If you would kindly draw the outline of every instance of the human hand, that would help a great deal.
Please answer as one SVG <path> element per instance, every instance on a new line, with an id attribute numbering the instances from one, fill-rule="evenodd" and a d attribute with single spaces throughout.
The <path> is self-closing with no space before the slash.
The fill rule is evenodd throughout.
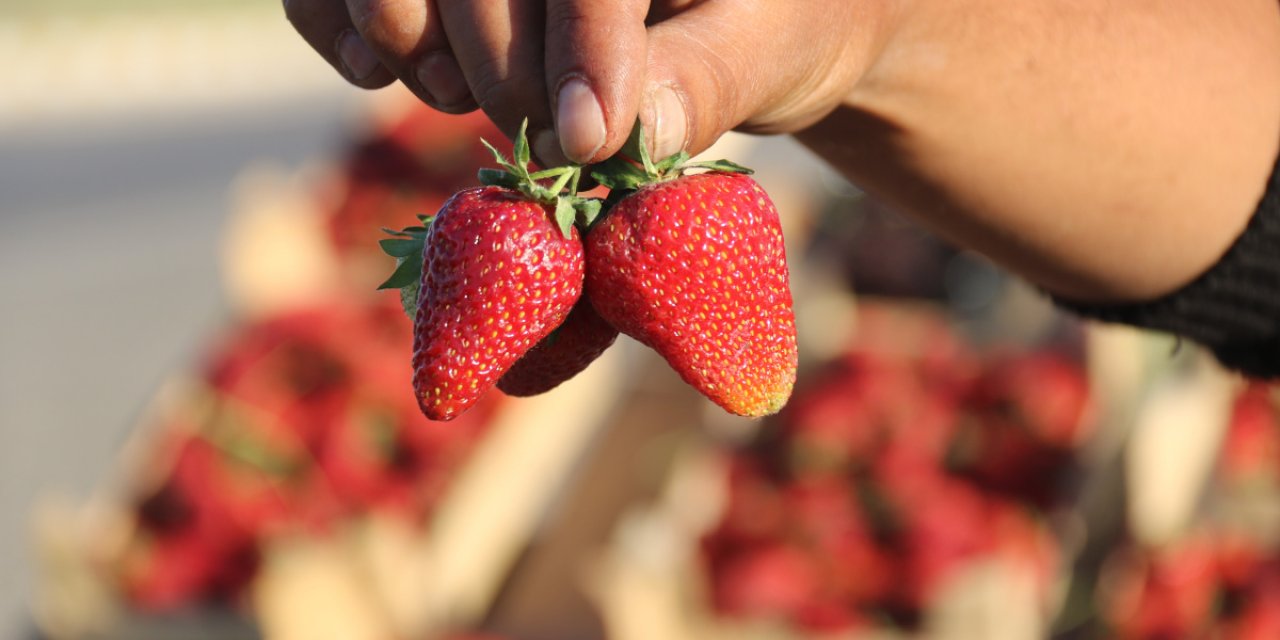
<path id="1" fill-rule="evenodd" d="M 615 0 L 285 0 L 286 15 L 306 41 L 353 85 L 377 89 L 398 80 L 429 105 L 447 113 L 465 113 L 480 107 L 510 137 L 527 116 L 534 152 L 544 164 L 600 161 L 619 151 L 638 116 L 649 133 L 653 153 L 660 158 L 683 149 L 697 154 L 732 129 L 761 133 L 793 132 L 821 119 L 851 91 L 878 45 L 884 11 L 882 1 L 793 0 Z"/>

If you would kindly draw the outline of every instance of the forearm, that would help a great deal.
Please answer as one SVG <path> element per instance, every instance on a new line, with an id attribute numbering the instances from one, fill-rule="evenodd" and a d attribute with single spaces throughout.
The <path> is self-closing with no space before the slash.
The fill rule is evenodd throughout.
<path id="1" fill-rule="evenodd" d="M 952 240 L 978 250 L 1054 292 L 1076 298 L 1102 301 L 1149 299 L 1173 290 L 1210 266 L 1240 232 L 1257 203 L 1280 148 L 1280 6 L 1272 0 L 1080 1 L 1003 2 L 997 0 L 901 1 L 887 24 L 879 54 L 840 108 L 818 124 L 796 135 L 864 188 L 907 211 Z"/>

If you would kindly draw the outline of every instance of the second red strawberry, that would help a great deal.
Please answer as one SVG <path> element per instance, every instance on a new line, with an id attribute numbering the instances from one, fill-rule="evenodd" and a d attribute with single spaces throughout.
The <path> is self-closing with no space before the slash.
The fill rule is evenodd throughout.
<path id="1" fill-rule="evenodd" d="M 796 378 L 797 354 L 796 335 L 784 245 L 777 211 L 763 189 L 746 174 L 728 171 L 679 176 L 644 185 L 622 199 L 589 231 L 586 242 L 586 295 L 599 313 L 616 328 L 658 351 L 687 383 L 727 410 L 738 415 L 758 416 L 776 413 L 788 400 Z"/>

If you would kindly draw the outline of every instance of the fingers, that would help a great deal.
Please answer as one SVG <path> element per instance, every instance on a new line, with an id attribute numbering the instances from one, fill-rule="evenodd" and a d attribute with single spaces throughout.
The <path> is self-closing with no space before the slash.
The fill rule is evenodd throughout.
<path id="1" fill-rule="evenodd" d="M 430 106 L 457 114 L 479 106 L 510 137 L 527 117 L 533 150 L 543 164 L 586 163 L 608 158 L 622 146 L 638 113 L 645 126 L 655 156 L 663 157 L 684 149 L 698 153 L 732 128 L 769 132 L 795 131 L 827 114 L 851 88 L 862 68 L 849 62 L 870 22 L 859 4 L 840 0 L 815 0 L 799 4 L 768 0 L 745 3 L 710 0 L 493 0 L 286 0 L 286 13 L 306 41 L 357 86 L 379 87 L 398 77 Z"/>
<path id="2" fill-rule="evenodd" d="M 368 46 L 354 28 L 343 0 L 285 0 L 284 5 L 286 16 L 304 40 L 345 78 L 354 85 L 370 89 L 386 86 L 394 80 L 393 75 L 382 65 L 377 56 Z"/>
<path id="3" fill-rule="evenodd" d="M 544 0 L 513 0 L 477 2 L 470 0 L 436 0 L 443 26 L 471 93 L 481 109 L 508 137 L 514 137 L 524 119 L 528 118 L 528 133 L 533 149 L 542 162 L 548 161 L 543 151 L 555 148 L 553 127 L 543 70 L 543 48 Z"/>
<path id="4" fill-rule="evenodd" d="M 804 2 L 700 2 L 648 29 L 647 72 L 640 116 L 651 136 L 654 157 L 664 157 L 683 149 L 696 154 L 711 145 L 725 132 L 736 129 L 773 133 L 799 130 L 830 112 L 852 87 L 862 68 L 856 64 L 861 30 L 859 4 L 840 0 Z"/>
<path id="5" fill-rule="evenodd" d="M 532 148 L 543 164 L 598 161 L 615 153 L 625 141 L 640 108 L 646 46 L 645 20 L 650 0 L 622 0 L 605 4 L 594 0 L 508 0 L 477 2 L 470 0 L 286 0 L 286 13 L 304 38 L 352 83 L 369 88 L 384 86 L 397 77 L 427 104 L 445 112 L 460 113 L 479 107 L 506 133 L 512 136 L 527 117 Z"/>
<path id="6" fill-rule="evenodd" d="M 346 0 L 351 22 L 372 51 L 376 53 L 385 67 L 426 103 L 439 110 L 450 113 L 464 113 L 475 109 L 476 105 L 458 62 L 452 53 L 434 0 Z"/>
<path id="7" fill-rule="evenodd" d="M 554 107 L 554 121 L 561 149 L 566 157 L 580 163 L 602 160 L 617 151 L 625 141 L 636 119 L 643 85 L 646 44 L 645 18 L 649 8 L 649 0 L 617 0 L 613 2 L 594 0 L 546 0 L 545 67 L 546 89 Z"/>

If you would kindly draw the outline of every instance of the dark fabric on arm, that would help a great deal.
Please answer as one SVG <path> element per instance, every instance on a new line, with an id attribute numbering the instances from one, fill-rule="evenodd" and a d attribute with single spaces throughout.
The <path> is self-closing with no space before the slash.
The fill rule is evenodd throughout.
<path id="1" fill-rule="evenodd" d="M 1209 348 L 1224 365 L 1252 377 L 1280 379 L 1280 165 L 1279 161 L 1269 180 L 1266 192 L 1246 229 L 1217 264 L 1180 290 L 1151 302 L 1123 305 L 1090 305 L 1054 298 L 1059 306 L 1087 317 L 1168 332 L 1190 339 Z"/>

